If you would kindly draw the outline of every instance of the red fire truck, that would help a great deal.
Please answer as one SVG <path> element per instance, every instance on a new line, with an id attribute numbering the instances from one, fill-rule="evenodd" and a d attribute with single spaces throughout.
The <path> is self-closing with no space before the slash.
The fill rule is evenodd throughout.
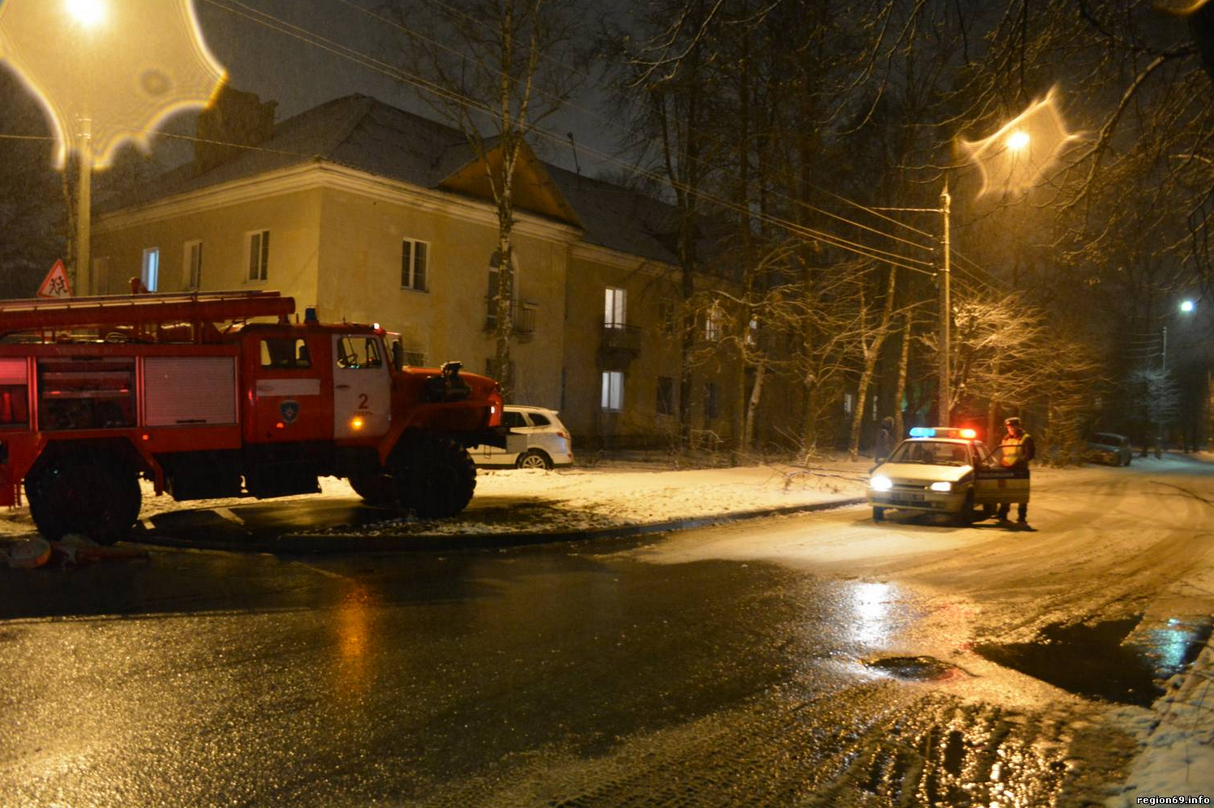
<path id="1" fill-rule="evenodd" d="M 0 505 L 19 505 L 22 483 L 36 527 L 50 540 L 80 532 L 102 543 L 113 543 L 132 530 L 141 507 L 141 476 L 179 501 L 241 496 L 264 498 L 317 492 L 319 476 L 345 477 L 364 499 L 432 517 L 454 516 L 468 504 L 475 486 L 475 469 L 466 448 L 478 444 L 505 446 L 500 387 L 490 378 L 460 373 L 460 363 L 449 362 L 440 369 L 404 368 L 402 346 L 378 326 L 318 323 L 310 310 L 304 322 L 292 321 L 294 301 L 275 292 L 221 292 L 0 302 Z"/>

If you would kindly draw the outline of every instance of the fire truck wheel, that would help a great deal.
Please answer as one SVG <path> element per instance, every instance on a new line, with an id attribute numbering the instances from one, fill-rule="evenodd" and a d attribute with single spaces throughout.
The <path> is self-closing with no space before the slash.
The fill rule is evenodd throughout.
<path id="1" fill-rule="evenodd" d="M 390 506 L 396 503 L 396 491 L 391 477 L 378 473 L 352 475 L 347 479 L 351 487 L 366 503 L 376 506 Z"/>
<path id="2" fill-rule="evenodd" d="M 404 507 L 411 508 L 420 518 L 441 518 L 454 516 L 461 512 L 471 500 L 476 483 L 476 471 L 472 459 L 463 447 L 450 438 L 427 437 L 409 441 L 409 446 L 397 455 L 401 467 L 395 475 L 399 503 Z"/>
<path id="3" fill-rule="evenodd" d="M 111 544 L 127 536 L 136 520 L 143 500 L 136 472 L 124 463 L 111 461 L 95 452 L 62 453 L 44 463 L 27 486 L 32 517 L 40 532 L 49 540 L 58 540 L 68 533 L 81 533 L 101 545 Z"/>

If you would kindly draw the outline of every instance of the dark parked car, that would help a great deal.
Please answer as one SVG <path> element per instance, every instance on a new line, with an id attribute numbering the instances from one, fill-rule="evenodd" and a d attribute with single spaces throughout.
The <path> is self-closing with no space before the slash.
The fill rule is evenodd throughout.
<path id="1" fill-rule="evenodd" d="M 1109 433 L 1094 433 L 1086 443 L 1085 459 L 1094 462 L 1108 463 L 1113 465 L 1122 466 L 1130 465 L 1132 457 L 1132 450 L 1129 439 L 1125 436 Z"/>

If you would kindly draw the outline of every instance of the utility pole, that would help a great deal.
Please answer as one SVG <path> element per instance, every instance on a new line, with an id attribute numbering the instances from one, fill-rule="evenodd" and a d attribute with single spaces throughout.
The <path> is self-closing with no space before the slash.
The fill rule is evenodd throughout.
<path id="1" fill-rule="evenodd" d="M 940 308 L 939 393 L 939 426 L 950 427 L 951 394 L 950 389 L 950 331 L 951 309 L 950 278 L 950 209 L 951 199 L 946 182 L 940 198 L 941 202 L 940 211 L 942 215 Z"/>
<path id="2" fill-rule="evenodd" d="M 80 130 L 78 142 L 79 179 L 77 190 L 78 199 L 76 229 L 75 269 L 72 288 L 76 296 L 87 296 L 91 294 L 90 263 L 90 251 L 91 181 L 93 157 L 91 145 L 91 121 L 88 117 L 79 119 Z"/>
<path id="3" fill-rule="evenodd" d="M 939 377 L 938 383 L 939 393 L 938 403 L 939 415 L 939 426 L 946 427 L 950 426 L 951 393 L 950 388 L 950 346 L 951 302 L 950 279 L 950 216 L 951 198 L 946 180 L 940 199 L 942 205 L 938 208 L 877 207 L 871 210 L 887 211 L 933 213 L 942 215 L 942 233 L 940 243 L 940 301 L 938 369 Z"/>

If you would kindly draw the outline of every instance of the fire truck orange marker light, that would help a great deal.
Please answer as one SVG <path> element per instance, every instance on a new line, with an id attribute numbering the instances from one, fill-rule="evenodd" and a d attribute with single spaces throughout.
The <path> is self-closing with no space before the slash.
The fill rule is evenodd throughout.
<path id="1" fill-rule="evenodd" d="M 277 422 L 276 425 L 275 425 L 277 429 L 284 429 L 286 425 L 282 422 Z"/>
<path id="2" fill-rule="evenodd" d="M 355 416 L 351 421 L 351 427 L 355 430 L 361 430 L 364 425 L 364 421 L 361 417 Z"/>

